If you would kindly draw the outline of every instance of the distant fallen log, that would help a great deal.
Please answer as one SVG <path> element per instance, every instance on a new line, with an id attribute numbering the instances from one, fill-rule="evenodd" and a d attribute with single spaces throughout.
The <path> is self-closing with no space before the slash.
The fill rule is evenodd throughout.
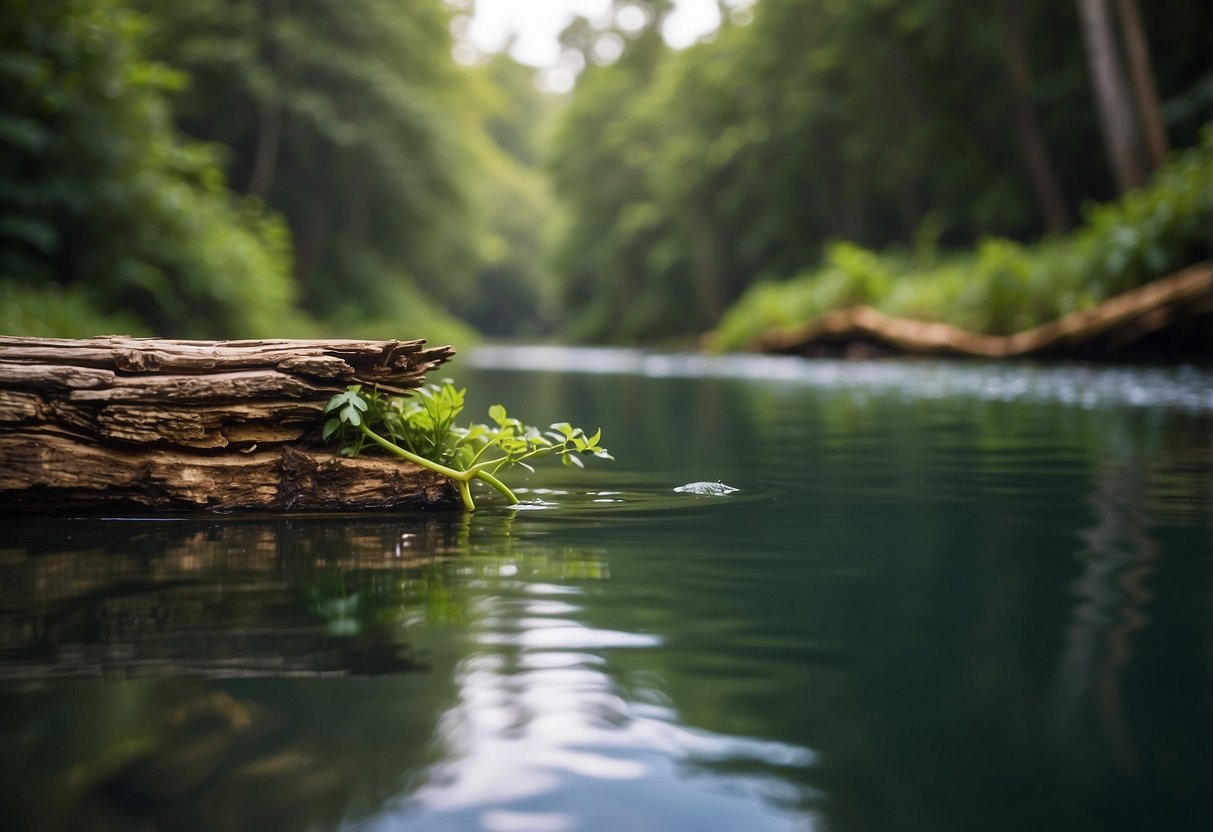
<path id="1" fill-rule="evenodd" d="M 341 459 L 318 447 L 322 409 L 331 395 L 356 382 L 399 394 L 422 385 L 425 375 L 455 354 L 451 347 L 424 348 L 425 341 L 284 340 L 208 342 L 106 337 L 81 340 L 0 337 L 0 511 L 54 511 L 126 506 L 160 510 L 297 510 L 419 507 L 458 504 L 458 493 L 444 477 L 397 460 Z"/>
<path id="2" fill-rule="evenodd" d="M 1213 264 L 1207 261 L 1114 297 L 1089 310 L 1075 312 L 1035 328 L 1007 336 L 974 333 L 948 324 L 927 322 L 890 316 L 865 305 L 834 311 L 804 325 L 775 330 L 759 338 L 753 346 L 763 352 L 804 354 L 872 351 L 922 355 L 1004 358 L 1012 357 L 1117 355 L 1163 331 L 1213 315 Z"/>

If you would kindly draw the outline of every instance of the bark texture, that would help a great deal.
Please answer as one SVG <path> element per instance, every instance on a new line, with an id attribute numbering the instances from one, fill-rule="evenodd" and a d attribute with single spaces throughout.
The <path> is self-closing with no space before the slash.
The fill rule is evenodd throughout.
<path id="1" fill-rule="evenodd" d="M 1203 263 L 1117 296 L 1089 310 L 1072 313 L 1041 326 L 1007 336 L 974 333 L 945 323 L 926 322 L 890 316 L 863 305 L 831 312 L 806 325 L 773 331 L 760 338 L 753 346 L 763 352 L 811 354 L 845 353 L 860 356 L 870 352 L 996 358 L 1039 356 L 1111 356 L 1131 352 L 1135 344 L 1186 322 L 1204 322 L 1206 330 L 1213 311 L 1213 262 Z"/>
<path id="2" fill-rule="evenodd" d="M 421 385 L 427 373 L 453 356 L 451 347 L 425 348 L 423 341 L 177 341 L 108 337 L 80 340 L 0 337 L 0 511 L 52 511 L 126 505 L 161 510 L 304 510 L 433 506 L 458 502 L 457 493 L 445 478 L 409 464 L 379 459 L 337 460 L 331 451 L 317 448 L 323 408 L 329 397 L 355 382 L 398 394 Z"/>

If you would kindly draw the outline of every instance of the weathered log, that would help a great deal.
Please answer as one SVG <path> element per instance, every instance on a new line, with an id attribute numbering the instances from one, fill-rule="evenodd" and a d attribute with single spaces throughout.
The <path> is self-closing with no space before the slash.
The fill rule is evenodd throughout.
<path id="1" fill-rule="evenodd" d="M 858 344 L 893 353 L 994 358 L 1104 354 L 1117 354 L 1170 326 L 1213 315 L 1213 263 L 1205 262 L 1114 297 L 1088 310 L 1075 312 L 1035 328 L 1005 336 L 975 333 L 947 324 L 893 317 L 867 306 L 856 306 L 832 312 L 804 325 L 780 329 L 764 334 L 752 345 L 757 351 L 781 353 L 812 353 L 820 351 L 843 351 Z"/>
<path id="2" fill-rule="evenodd" d="M 52 511 L 125 505 L 160 510 L 295 510 L 422 507 L 459 503 L 456 489 L 442 476 L 397 460 L 367 459 L 345 460 L 317 447 L 323 407 L 332 394 L 355 382 L 399 394 L 422 385 L 426 373 L 451 358 L 451 347 L 426 348 L 423 341 L 176 341 L 111 337 L 77 340 L 0 337 L 0 511 Z"/>

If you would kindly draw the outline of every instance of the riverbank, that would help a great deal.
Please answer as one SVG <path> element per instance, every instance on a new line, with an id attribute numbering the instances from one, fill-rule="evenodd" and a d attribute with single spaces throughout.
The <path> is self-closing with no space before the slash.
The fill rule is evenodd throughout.
<path id="1" fill-rule="evenodd" d="M 1111 299 L 1210 258 L 1209 216 L 1213 216 L 1213 146 L 1207 145 L 1176 154 L 1145 188 L 1130 192 L 1116 202 L 1089 207 L 1084 226 L 1066 235 L 1050 237 L 1032 245 L 992 238 L 968 253 L 943 253 L 926 244 L 913 251 L 871 252 L 845 242 L 829 247 L 823 265 L 782 282 L 758 284 L 741 296 L 707 340 L 712 351 L 788 348 L 790 331 L 809 332 L 826 324 L 826 316 L 853 307 L 866 306 L 885 316 L 916 322 L 948 325 L 978 336 L 1012 336 L 1095 308 Z M 1200 340 L 1200 325 L 1179 341 Z"/>

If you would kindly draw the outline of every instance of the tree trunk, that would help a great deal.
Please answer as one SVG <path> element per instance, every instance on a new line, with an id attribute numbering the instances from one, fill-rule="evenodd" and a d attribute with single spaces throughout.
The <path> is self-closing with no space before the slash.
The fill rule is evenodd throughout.
<path id="1" fill-rule="evenodd" d="M 313 280 L 323 261 L 331 219 L 331 201 L 326 193 L 320 192 L 318 187 L 305 207 L 303 227 L 296 239 L 296 251 L 295 274 L 306 295 L 314 294 Z"/>
<path id="2" fill-rule="evenodd" d="M 166 510 L 279 510 L 380 508 L 458 504 L 457 491 L 447 479 L 415 466 L 384 459 L 343 460 L 319 445 L 324 406 L 332 394 L 355 382 L 397 394 L 422 385 L 425 374 L 453 355 L 451 347 L 424 348 L 424 341 L 175 341 L 113 337 L 73 340 L 0 337 L 0 511 L 57 511 L 120 506 Z"/>
<path id="3" fill-rule="evenodd" d="M 1015 103 L 1015 120 L 1021 150 L 1037 202 L 1048 230 L 1054 233 L 1067 231 L 1071 223 L 1031 97 L 1032 81 L 1031 67 L 1025 40 L 1021 0 L 1004 0 L 1000 4 L 1005 34 L 1004 42 L 1009 77 Z"/>
<path id="4" fill-rule="evenodd" d="M 1133 110 L 1126 88 L 1125 78 L 1116 45 L 1116 39 L 1106 0 L 1076 0 L 1104 141 L 1118 190 L 1123 192 L 1143 184 L 1146 177 Z"/>
<path id="5" fill-rule="evenodd" d="M 1117 0 L 1117 8 L 1125 43 L 1131 81 L 1141 125 L 1144 132 L 1151 170 L 1157 169 L 1165 163 L 1169 148 L 1167 136 L 1155 82 L 1147 39 L 1136 0 Z"/>
<path id="6" fill-rule="evenodd" d="M 259 110 L 260 114 L 256 151 L 246 193 L 266 201 L 272 187 L 276 171 L 278 152 L 281 142 L 283 116 L 281 101 L 276 99 L 261 102 Z"/>
<path id="7" fill-rule="evenodd" d="M 690 209 L 690 225 L 695 281 L 695 296 L 700 325 L 710 326 L 719 320 L 724 311 L 724 305 L 717 251 L 709 217 L 701 198 L 697 196 L 692 198 Z"/>
<path id="8" fill-rule="evenodd" d="M 256 149 L 246 193 L 266 201 L 274 181 L 281 142 L 284 116 L 281 96 L 276 89 L 271 98 L 264 98 L 259 101 L 259 123 Z M 277 21 L 289 13 L 288 0 L 268 0 L 266 7 L 266 27 L 272 32 Z M 276 48 L 270 47 L 267 51 L 266 61 L 279 85 L 284 74 L 283 63 Z"/>

